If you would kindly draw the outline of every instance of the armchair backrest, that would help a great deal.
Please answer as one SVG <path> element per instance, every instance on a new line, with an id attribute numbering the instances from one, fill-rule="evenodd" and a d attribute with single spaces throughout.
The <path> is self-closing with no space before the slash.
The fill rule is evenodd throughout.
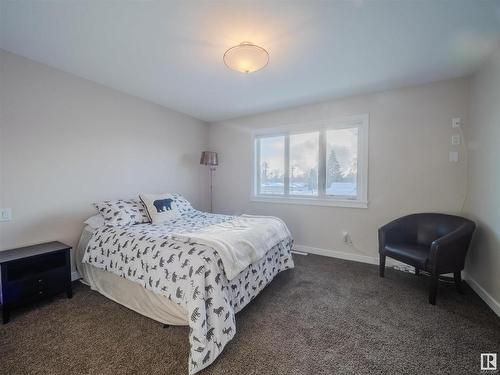
<path id="1" fill-rule="evenodd" d="M 405 223 L 405 227 L 411 230 L 415 243 L 416 244 L 424 246 L 430 246 L 433 241 L 450 233 L 457 229 L 465 223 L 470 222 L 470 220 L 458 216 L 435 213 L 419 213 L 406 216 L 402 218 Z"/>

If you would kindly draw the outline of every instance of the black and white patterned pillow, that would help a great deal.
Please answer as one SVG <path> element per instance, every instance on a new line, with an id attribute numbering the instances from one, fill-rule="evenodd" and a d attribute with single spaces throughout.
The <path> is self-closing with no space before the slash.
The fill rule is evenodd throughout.
<path id="1" fill-rule="evenodd" d="M 104 218 L 106 225 L 117 226 L 123 226 L 151 222 L 144 206 L 140 200 L 130 199 L 128 200 L 113 200 L 94 203 L 94 206 Z"/>
<path id="2" fill-rule="evenodd" d="M 189 211 L 193 211 L 194 210 L 190 203 L 185 197 L 180 194 L 176 193 L 172 193 L 173 200 L 176 204 L 177 208 L 181 213 L 185 213 Z"/>

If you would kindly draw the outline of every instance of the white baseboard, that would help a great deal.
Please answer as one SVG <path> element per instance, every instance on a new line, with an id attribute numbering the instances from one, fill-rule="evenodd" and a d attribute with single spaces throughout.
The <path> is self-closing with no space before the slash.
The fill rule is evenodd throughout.
<path id="1" fill-rule="evenodd" d="M 481 298 L 495 313 L 496 315 L 500 317 L 500 303 L 493 298 L 479 283 L 468 274 L 464 271 L 463 275 L 468 284 Z"/>
<path id="2" fill-rule="evenodd" d="M 353 253 L 339 252 L 339 251 L 316 248 L 302 245 L 294 244 L 294 250 L 312 254 L 330 257 L 347 260 L 376 265 L 379 265 L 379 258 L 360 254 Z M 389 258 L 387 258 L 386 262 L 386 266 L 394 267 L 395 266 L 399 267 L 403 269 L 409 268 L 413 269 L 414 268 L 405 264 Z"/>
<path id="3" fill-rule="evenodd" d="M 71 274 L 71 280 L 73 281 L 77 280 L 81 278 L 78 272 L 77 271 L 73 271 Z"/>
<path id="4" fill-rule="evenodd" d="M 301 245 L 294 245 L 294 249 L 303 252 L 318 255 L 353 261 L 377 265 L 379 264 L 379 258 L 360 254 L 342 252 L 317 248 Z M 500 316 L 500 303 L 493 298 L 490 294 L 465 272 L 463 272 L 463 277 L 471 287 L 488 306 L 494 311 L 497 316 Z M 386 262 L 386 266 L 395 267 L 407 271 L 412 267 L 392 259 L 388 258 Z"/>
<path id="5" fill-rule="evenodd" d="M 301 255 L 307 256 L 308 254 L 308 253 L 296 250 L 297 249 L 293 249 L 292 248 L 291 253 Z"/>

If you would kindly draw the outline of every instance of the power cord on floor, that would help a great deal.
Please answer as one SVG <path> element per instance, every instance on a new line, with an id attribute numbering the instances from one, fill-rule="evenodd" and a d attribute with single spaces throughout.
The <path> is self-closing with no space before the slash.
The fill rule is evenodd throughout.
<path id="1" fill-rule="evenodd" d="M 394 269 L 401 272 L 409 273 L 413 275 L 415 275 L 414 271 L 414 267 L 410 266 L 402 265 L 397 265 L 393 266 L 393 270 Z M 454 284 L 454 278 L 440 275 L 439 280 L 446 283 Z M 427 271 L 421 270 L 420 270 L 418 275 L 422 275 L 426 277 L 430 277 L 431 273 Z"/>
<path id="2" fill-rule="evenodd" d="M 443 282 L 451 284 L 454 284 L 455 282 L 453 278 L 446 276 L 442 276 L 440 275 L 438 279 Z M 427 276 L 425 277 L 430 277 L 431 275 L 429 272 L 425 271 L 420 271 L 420 275 Z"/>

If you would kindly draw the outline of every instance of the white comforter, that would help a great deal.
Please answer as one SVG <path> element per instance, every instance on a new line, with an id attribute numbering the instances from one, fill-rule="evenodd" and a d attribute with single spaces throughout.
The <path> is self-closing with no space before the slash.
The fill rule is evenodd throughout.
<path id="1" fill-rule="evenodd" d="M 266 255 L 267 251 L 280 242 L 290 238 L 291 235 L 285 223 L 279 218 L 267 216 L 257 216 L 243 215 L 234 219 L 209 226 L 188 234 L 176 233 L 176 237 L 183 238 L 181 237 L 190 238 L 200 243 L 215 249 L 223 262 L 225 274 L 228 280 L 232 280 L 251 264 L 256 262 Z"/>

